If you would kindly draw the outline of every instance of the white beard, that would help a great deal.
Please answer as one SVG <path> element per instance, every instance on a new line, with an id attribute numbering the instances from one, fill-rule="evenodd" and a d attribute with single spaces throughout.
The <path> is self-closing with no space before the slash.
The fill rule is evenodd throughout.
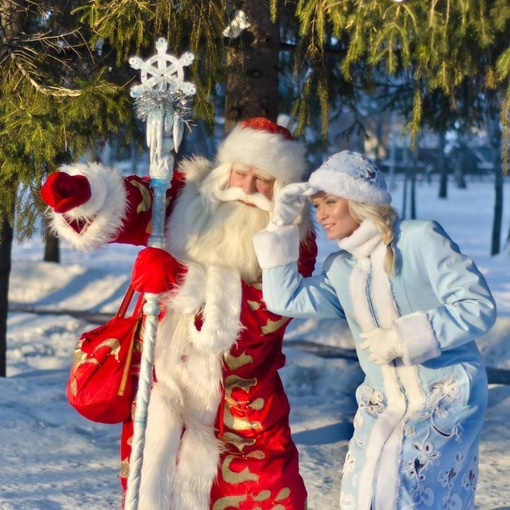
<path id="1" fill-rule="evenodd" d="M 203 266 L 217 266 L 235 270 L 244 280 L 250 283 L 260 280 L 261 272 L 252 242 L 254 234 L 264 229 L 269 223 L 270 213 L 255 206 L 247 205 L 236 200 L 226 202 L 217 200 L 223 195 L 210 199 L 199 193 L 195 184 L 188 184 L 179 198 L 169 223 L 168 251 L 184 262 L 189 261 L 198 263 Z"/>

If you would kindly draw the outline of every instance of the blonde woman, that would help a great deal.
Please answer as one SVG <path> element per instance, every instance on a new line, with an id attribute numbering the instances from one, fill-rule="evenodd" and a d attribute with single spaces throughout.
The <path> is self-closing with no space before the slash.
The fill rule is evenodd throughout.
<path id="1" fill-rule="evenodd" d="M 263 272 L 263 295 L 269 310 L 290 317 L 346 318 L 353 334 L 360 363 L 366 377 L 356 392 L 358 410 L 354 419 L 354 431 L 344 465 L 340 502 L 341 509 L 369 510 L 396 509 L 473 509 L 478 472 L 478 448 L 487 402 L 487 381 L 483 361 L 475 342 L 492 327 L 496 316 L 495 304 L 484 278 L 471 260 L 464 256 L 438 223 L 431 221 L 401 221 L 393 207 L 381 172 L 362 154 L 344 151 L 330 157 L 310 178 L 309 183 L 282 190 L 276 200 L 273 222 L 266 230 L 256 235 L 254 243 Z M 294 220 L 301 214 L 306 195 L 310 196 L 318 219 L 329 239 L 337 241 L 340 249 L 325 260 L 322 274 L 306 278 L 297 272 L 299 236 Z"/>

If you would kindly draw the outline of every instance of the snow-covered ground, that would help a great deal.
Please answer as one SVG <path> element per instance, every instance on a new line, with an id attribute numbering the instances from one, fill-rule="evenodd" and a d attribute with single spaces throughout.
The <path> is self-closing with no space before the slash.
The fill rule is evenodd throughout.
<path id="1" fill-rule="evenodd" d="M 0 380 L 0 510 L 101 510 L 120 507 L 121 499 L 118 478 L 119 463 L 118 452 L 120 427 L 96 424 L 86 421 L 67 404 L 65 390 L 75 343 L 81 332 L 96 326 L 64 312 L 68 310 L 114 313 L 123 295 L 138 248 L 110 246 L 93 255 L 72 252 L 63 245 L 61 266 L 42 262 L 43 248 L 39 239 L 14 247 L 10 292 L 11 311 L 8 318 L 8 377 Z M 345 358 L 323 358 L 295 347 L 305 341 L 349 349 L 352 345 L 350 335 L 343 323 L 336 321 L 296 321 L 289 326 L 286 346 L 287 364 L 281 373 L 291 401 L 293 434 L 300 451 L 302 473 L 309 490 L 309 510 L 333 510 L 337 508 L 343 459 L 352 430 L 352 418 L 355 410 L 354 389 L 362 378 L 356 360 Z M 498 302 L 499 316 L 496 327 L 479 343 L 489 367 L 510 370 L 510 287 L 508 251 L 496 257 L 489 257 L 494 203 L 493 182 L 471 180 L 465 190 L 456 189 L 450 182 L 448 200 L 437 200 L 438 183 L 420 183 L 417 190 L 418 218 L 439 220 L 465 253 L 471 256 L 485 275 Z M 490 403 L 481 446 L 480 480 L 477 501 L 479 509 L 488 510 L 510 505 L 510 385 L 490 384 Z M 399 181 L 393 191 L 395 207 L 401 208 L 404 185 Z M 320 262 L 335 246 L 320 237 Z M 507 205 L 504 212 L 503 239 L 507 235 L 510 222 L 510 209 Z M 510 193 L 510 182 L 506 182 L 505 194 Z M 33 308 L 45 313 L 30 313 Z"/>

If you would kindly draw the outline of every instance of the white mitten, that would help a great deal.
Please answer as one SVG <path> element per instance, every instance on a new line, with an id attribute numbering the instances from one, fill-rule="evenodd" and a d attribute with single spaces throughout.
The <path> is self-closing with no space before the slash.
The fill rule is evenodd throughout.
<path id="1" fill-rule="evenodd" d="M 306 203 L 306 197 L 316 192 L 306 183 L 293 183 L 286 186 L 276 195 L 275 200 L 272 223 L 279 226 L 294 224 L 301 214 L 302 213 Z"/>
<path id="2" fill-rule="evenodd" d="M 395 329 L 394 328 L 386 329 L 377 328 L 373 330 L 359 335 L 365 340 L 359 347 L 363 350 L 368 350 L 369 354 L 368 359 L 373 362 L 381 365 L 389 363 L 396 358 L 401 357 L 403 353 L 402 346 Z"/>

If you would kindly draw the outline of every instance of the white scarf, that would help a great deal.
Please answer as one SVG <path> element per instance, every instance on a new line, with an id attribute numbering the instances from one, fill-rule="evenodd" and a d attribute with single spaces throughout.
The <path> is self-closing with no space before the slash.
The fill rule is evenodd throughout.
<path id="1" fill-rule="evenodd" d="M 338 241 L 340 248 L 352 254 L 357 261 L 350 278 L 349 286 L 357 321 L 362 331 L 366 332 L 378 327 L 386 328 L 391 326 L 393 322 L 399 315 L 394 299 L 389 278 L 384 269 L 384 260 L 386 252 L 386 247 L 373 219 L 365 219 L 351 235 Z M 377 324 L 374 318 L 372 310 L 374 310 L 377 318 Z"/>
<path id="2" fill-rule="evenodd" d="M 341 249 L 345 250 L 354 255 L 358 260 L 369 256 L 377 247 L 382 241 L 380 233 L 376 226 L 374 221 L 370 219 L 365 219 L 360 225 L 349 237 L 338 240 L 338 244 Z"/>

